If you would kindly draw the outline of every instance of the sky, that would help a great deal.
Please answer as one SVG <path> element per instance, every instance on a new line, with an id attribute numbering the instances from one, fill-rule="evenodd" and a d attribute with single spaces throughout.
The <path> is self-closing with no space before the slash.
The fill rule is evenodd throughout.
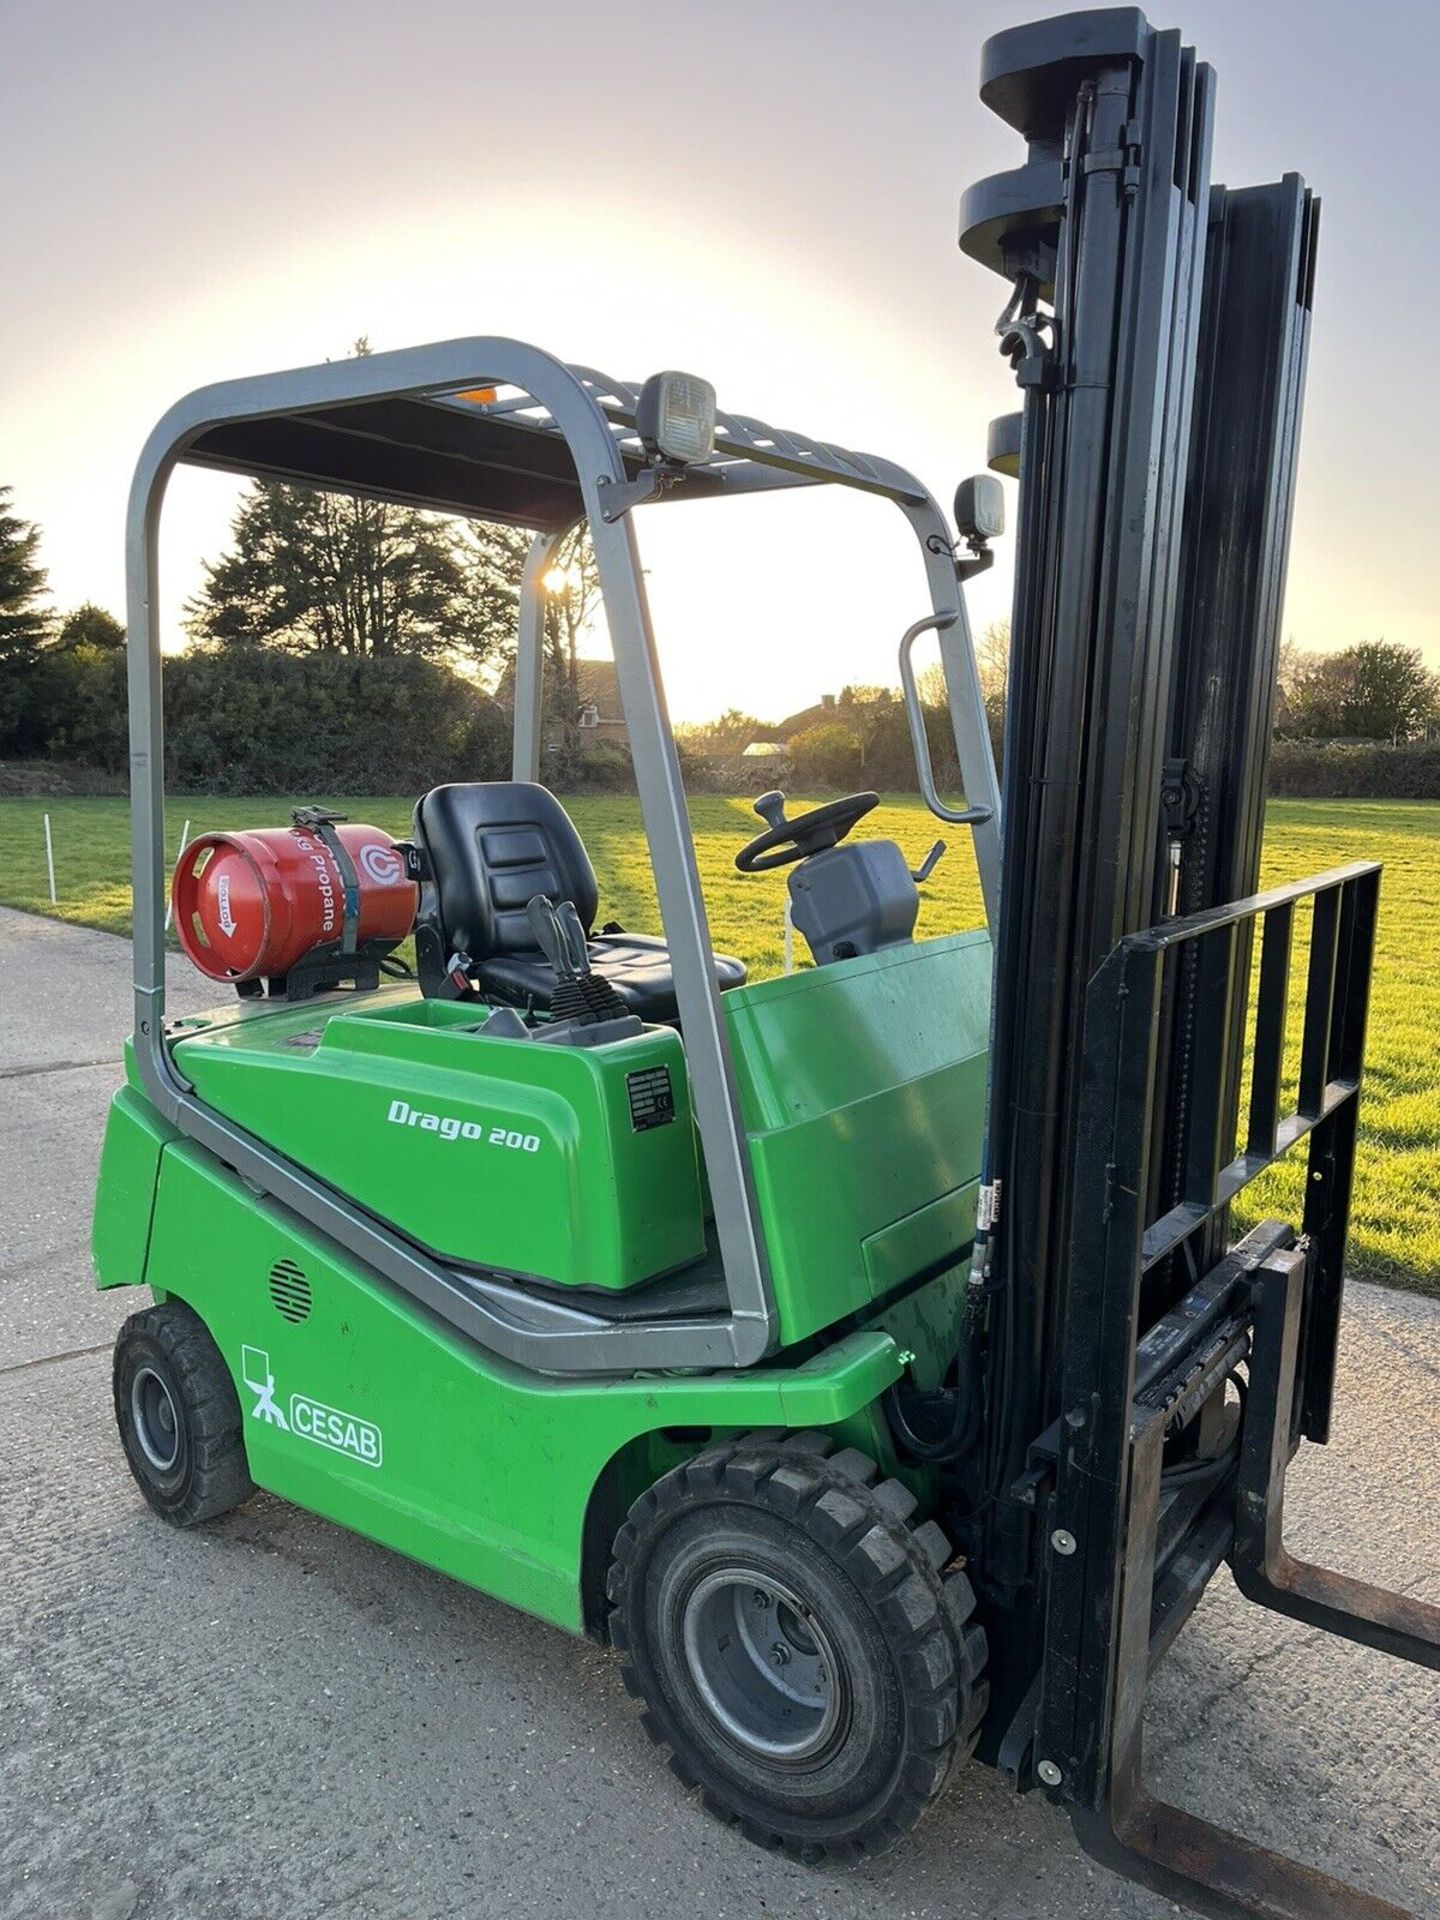
<path id="1" fill-rule="evenodd" d="M 474 333 L 509 333 L 625 379 L 676 366 L 710 378 L 723 406 L 900 461 L 944 500 L 983 461 L 987 420 L 1017 403 L 991 334 L 1004 285 L 957 252 L 956 204 L 970 179 L 1020 163 L 1021 141 L 980 105 L 975 84 L 985 36 L 1046 9 L 1016 0 L 619 0 L 608 8 L 551 0 L 2 0 L 0 164 L 7 185 L 6 284 L 0 303 L 0 478 L 40 525 L 56 604 L 123 606 L 123 507 L 136 454 L 158 415 L 195 385 L 339 356 L 363 333 L 377 350 Z M 1238 187 L 1298 169 L 1323 196 L 1319 280 L 1284 631 L 1304 647 L 1332 647 L 1379 636 L 1417 646 L 1440 669 L 1440 616 L 1431 580 L 1440 508 L 1440 384 L 1431 370 L 1440 278 L 1431 150 L 1440 7 L 1413 0 L 1191 0 L 1150 18 L 1182 29 L 1219 76 L 1214 178 Z M 673 717 L 696 720 L 733 705 L 776 718 L 848 683 L 892 682 L 898 635 L 929 605 L 912 536 L 892 506 L 829 488 L 815 495 L 654 512 L 640 528 Z M 172 642 L 204 558 L 222 551 L 238 488 L 224 476 L 182 472 L 172 484 L 162 536 L 162 619 Z M 976 627 L 1006 614 L 1012 576 L 1005 542 L 997 568 L 969 590 Z"/>

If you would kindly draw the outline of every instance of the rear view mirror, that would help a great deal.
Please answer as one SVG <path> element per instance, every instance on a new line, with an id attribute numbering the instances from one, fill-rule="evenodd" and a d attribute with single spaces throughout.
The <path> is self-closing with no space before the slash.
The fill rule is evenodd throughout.
<path id="1" fill-rule="evenodd" d="M 1002 535 L 1005 527 L 1005 508 L 1003 487 L 998 477 L 992 474 L 978 474 L 963 480 L 955 492 L 954 515 L 959 535 L 969 543 L 983 544 Z"/>

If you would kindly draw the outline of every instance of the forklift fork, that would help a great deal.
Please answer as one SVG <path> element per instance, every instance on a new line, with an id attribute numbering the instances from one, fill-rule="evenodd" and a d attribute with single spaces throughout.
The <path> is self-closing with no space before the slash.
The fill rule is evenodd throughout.
<path id="1" fill-rule="evenodd" d="M 1071 1807 L 1073 1825 L 1084 1848 L 1106 1866 L 1218 1920 L 1414 1920 L 1407 1911 L 1161 1800 L 1147 1789 L 1142 1774 L 1143 1710 L 1152 1663 L 1172 1635 L 1164 1581 L 1156 1587 L 1154 1554 L 1165 1418 L 1152 1410 L 1139 1426 L 1130 1448 L 1131 1485 L 1117 1655 L 1119 1682 L 1098 1804 Z M 1236 1480 L 1231 1566 L 1246 1597 L 1311 1624 L 1426 1666 L 1440 1668 L 1440 1609 L 1292 1559 L 1281 1544 L 1284 1478 L 1291 1451 L 1290 1424 L 1306 1265 L 1304 1251 L 1292 1249 L 1270 1256 L 1255 1276 L 1256 1320 L 1244 1430 Z M 1188 1571 L 1204 1565 L 1203 1549 Z"/>
<path id="2" fill-rule="evenodd" d="M 1425 1667 L 1440 1671 L 1440 1611 L 1437 1607 L 1291 1556 L 1283 1541 L 1285 1471 L 1288 1464 L 1304 1287 L 1304 1260 L 1295 1255 L 1262 1268 L 1257 1292 L 1255 1341 L 1249 1367 L 1249 1394 L 1238 1482 L 1232 1567 L 1238 1587 L 1247 1598 L 1306 1624 Z"/>
<path id="3" fill-rule="evenodd" d="M 1344 1239 L 1378 887 L 1378 868 L 1351 868 L 1127 938 L 1095 976 L 1086 999 L 1086 1082 L 1076 1160 L 1077 1192 L 1090 1198 L 1074 1225 L 1062 1416 L 1040 1451 L 1053 1460 L 1048 1599 L 1036 1751 L 1038 1777 L 1067 1808 L 1083 1847 L 1107 1866 L 1217 1920 L 1414 1920 L 1404 1910 L 1157 1798 L 1142 1778 L 1143 1715 L 1150 1676 L 1225 1559 L 1247 1598 L 1305 1623 L 1432 1669 L 1440 1669 L 1440 1609 L 1292 1557 L 1283 1542 L 1285 1477 L 1303 1433 L 1328 1438 Z M 1191 1154 L 1185 1199 L 1159 1222 L 1146 1222 L 1147 1164 L 1154 1145 L 1156 1030 L 1167 951 L 1188 946 L 1221 1026 L 1240 984 L 1235 963 L 1259 921 L 1263 934 L 1247 1148 L 1229 1162 L 1219 1150 L 1227 1125 L 1220 1048 L 1201 1066 L 1189 1109 L 1209 1121 Z M 1200 1231 L 1246 1184 L 1305 1134 L 1311 1135 L 1304 1236 L 1276 1222 L 1254 1230 L 1137 1344 L 1143 1276 Z M 1249 1375 L 1235 1456 L 1177 1529 L 1164 1471 L 1165 1444 L 1242 1359 Z M 1316 899 L 1296 1112 L 1279 1115 L 1288 959 L 1296 902 Z"/>

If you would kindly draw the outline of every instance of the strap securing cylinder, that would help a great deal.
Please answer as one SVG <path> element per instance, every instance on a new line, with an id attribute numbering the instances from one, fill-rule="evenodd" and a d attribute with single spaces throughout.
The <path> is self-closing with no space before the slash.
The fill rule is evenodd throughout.
<path id="1" fill-rule="evenodd" d="M 292 809 L 291 817 L 294 828 L 313 833 L 327 849 L 341 877 L 343 901 L 343 921 L 340 954 L 349 957 L 357 952 L 360 900 L 359 876 L 349 853 L 335 830 L 336 825 L 347 821 L 347 815 L 318 806 L 304 806 Z"/>

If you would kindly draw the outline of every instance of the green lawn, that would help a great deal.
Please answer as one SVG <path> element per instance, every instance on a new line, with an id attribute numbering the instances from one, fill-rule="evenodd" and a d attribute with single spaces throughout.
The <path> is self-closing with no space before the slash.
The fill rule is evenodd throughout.
<path id="1" fill-rule="evenodd" d="M 1440 1294 L 1440 907 L 1440 802 L 1273 802 L 1267 820 L 1263 882 L 1295 879 L 1354 858 L 1379 857 L 1386 862 L 1352 1244 L 1353 1273 Z M 0 903 L 124 933 L 130 924 L 128 811 L 120 798 L 42 799 L 0 798 Z M 732 869 L 733 852 L 758 825 L 746 800 L 704 796 L 691 800 L 692 820 L 715 946 L 744 957 L 756 976 L 779 971 L 783 877 L 742 877 Z M 602 917 L 658 932 L 653 886 L 635 802 L 626 798 L 582 797 L 567 801 L 600 873 Z M 979 889 L 965 831 L 951 831 L 952 849 L 922 890 L 921 932 L 979 923 Z M 167 844 L 173 850 L 187 816 L 192 835 L 208 829 L 284 823 L 288 801 L 181 799 L 167 806 Z M 897 798 L 881 807 L 866 826 L 897 839 L 915 865 L 936 836 L 935 824 L 915 799 Z M 399 835 L 408 830 L 409 806 L 404 800 L 350 798 L 339 804 L 355 820 L 369 820 Z M 1261 1207 L 1293 1207 L 1299 1169 L 1287 1165 L 1250 1191 Z M 49 810 L 54 838 L 58 903 L 52 910 L 47 899 L 42 814 Z"/>

